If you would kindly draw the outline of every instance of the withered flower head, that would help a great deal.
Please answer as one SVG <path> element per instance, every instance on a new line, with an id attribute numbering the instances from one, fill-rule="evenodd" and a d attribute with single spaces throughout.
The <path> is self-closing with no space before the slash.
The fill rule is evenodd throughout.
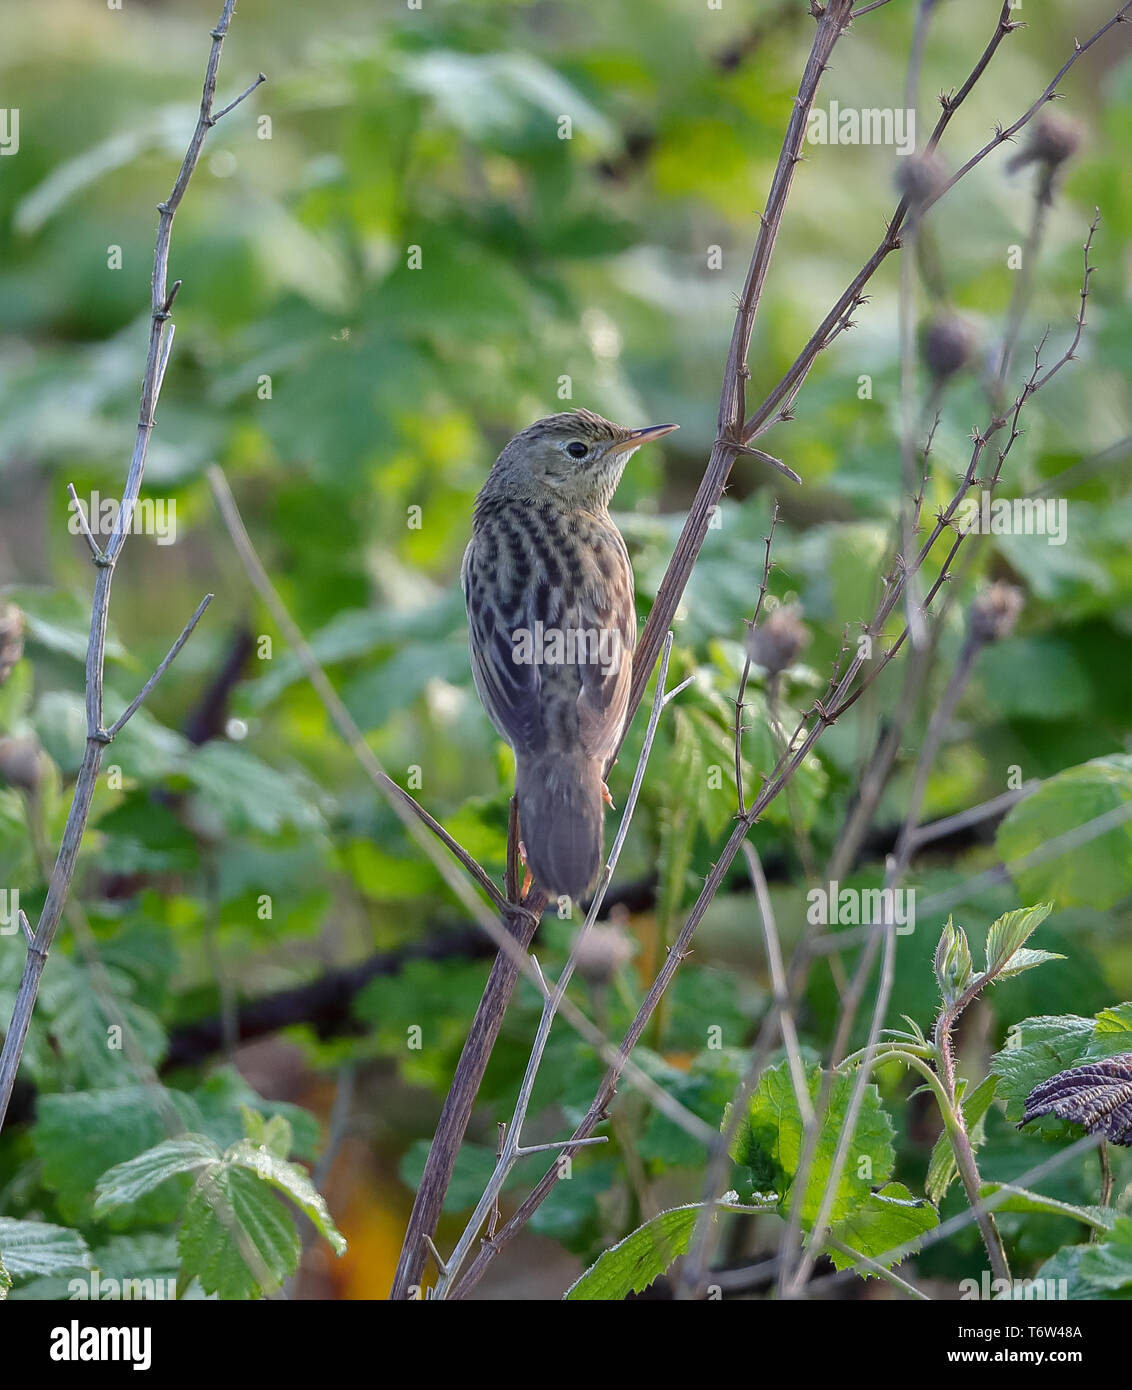
<path id="1" fill-rule="evenodd" d="M 1012 172 L 1032 162 L 1042 163 L 1050 172 L 1072 157 L 1079 149 L 1083 136 L 1082 128 L 1072 119 L 1060 113 L 1047 109 L 1030 125 L 1027 142 L 1007 167 Z"/>
<path id="2" fill-rule="evenodd" d="M 941 192 L 947 180 L 947 168 L 936 153 L 921 152 L 899 160 L 895 181 L 899 192 L 906 197 L 912 209 L 917 210 Z"/>
<path id="3" fill-rule="evenodd" d="M 580 975 L 593 985 L 606 985 L 633 954 L 633 942 L 619 926 L 595 923 L 580 941 L 577 952 L 577 969 Z"/>
<path id="4" fill-rule="evenodd" d="M 33 736 L 12 736 L 0 738 L 0 785 L 10 786 L 28 792 L 35 792 L 43 777 L 43 754 L 38 742 Z"/>
<path id="5" fill-rule="evenodd" d="M 1010 635 L 1023 606 L 1024 596 L 1021 589 L 1002 581 L 996 581 L 974 599 L 969 610 L 969 625 L 972 636 L 982 642 L 996 642 Z"/>
<path id="6" fill-rule="evenodd" d="M 976 331 L 968 322 L 952 314 L 942 314 L 929 322 L 924 333 L 923 344 L 924 359 L 933 378 L 938 382 L 942 381 L 953 375 L 969 363 L 974 353 L 977 343 Z"/>
<path id="7" fill-rule="evenodd" d="M 757 628 L 750 630 L 747 639 L 747 648 L 753 662 L 763 668 L 771 675 L 777 675 L 794 664 L 811 639 L 811 633 L 801 620 L 800 609 L 789 604 L 774 609 Z"/>

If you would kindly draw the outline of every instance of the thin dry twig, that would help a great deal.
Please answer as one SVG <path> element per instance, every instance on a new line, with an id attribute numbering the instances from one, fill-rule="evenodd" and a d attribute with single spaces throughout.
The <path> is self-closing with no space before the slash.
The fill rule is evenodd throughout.
<path id="1" fill-rule="evenodd" d="M 218 117 L 212 111 L 221 51 L 236 0 L 226 0 L 212 37 L 203 86 L 199 117 L 169 197 L 160 205 L 151 284 L 151 322 L 138 425 L 120 506 L 105 548 L 98 547 L 84 517 L 80 523 L 97 569 L 85 669 L 86 744 L 60 846 L 33 941 L 28 945 L 27 958 L 0 1059 L 0 1129 L 4 1122 L 31 1021 L 44 964 L 63 916 L 100 771 L 104 747 L 142 702 L 186 641 L 208 600 L 202 604 L 167 657 L 122 717 L 106 729 L 103 725 L 103 675 L 110 595 L 116 564 L 126 540 L 141 489 L 154 416 L 171 341 L 166 326 L 177 287 L 167 290 L 168 263 L 173 220 L 195 170 L 207 132 Z M 230 111 L 243 97 L 224 109 Z"/>
<path id="2" fill-rule="evenodd" d="M 832 0 L 818 16 L 817 30 L 792 109 L 739 303 L 723 377 L 715 442 L 702 479 L 636 649 L 629 703 L 629 718 L 639 704 L 709 528 L 713 509 L 718 503 L 736 456 L 751 443 L 751 434 L 743 430 L 746 397 L 747 361 L 757 311 L 801 152 L 806 126 L 819 84 L 835 46 L 849 22 L 849 0 Z M 852 294 L 827 322 L 821 335 L 822 345 L 835 334 L 857 296 Z"/>
<path id="3" fill-rule="evenodd" d="M 103 742 L 108 743 L 113 740 L 145 700 L 185 645 L 203 614 L 215 596 L 209 592 L 202 600 L 171 647 L 166 655 L 134 699 L 120 716 L 100 736 Z"/>
<path id="4" fill-rule="evenodd" d="M 822 1245 L 855 1123 L 864 1097 L 869 1062 L 875 1049 L 891 986 L 895 944 L 894 924 L 886 919 L 871 930 L 850 996 L 844 1001 L 838 1031 L 839 1040 L 846 1038 L 882 932 L 884 937 L 884 955 L 864 1063 L 855 1080 L 845 1121 L 807 1246 L 795 1271 L 789 1269 L 789 1251 L 801 1234 L 799 1204 L 792 1211 L 781 1249 L 780 1292 L 785 1297 L 798 1297 Z M 970 640 L 952 677 L 942 705 L 933 718 L 917 768 L 913 800 L 893 857 L 888 860 L 884 885 L 891 888 L 902 875 L 912 851 L 912 830 L 945 725 L 970 675 L 979 646 Z M 1073 356 L 1082 330 L 1092 269 L 1089 255 L 1099 216 L 1093 220 L 1084 247 L 1084 271 L 1077 330 L 1067 351 L 1043 376 L 1040 370 L 1040 350 L 1036 352 L 1034 369 L 1014 405 L 1010 439 L 1001 451 L 989 487 L 994 488 L 1009 450 L 1020 433 L 1017 422 L 1025 402 Z M 997 1279 L 1009 1277 L 1005 1253 L 995 1222 L 980 1204 L 978 1173 L 961 1124 L 953 1140 L 959 1165 Z M 976 434 L 972 463 L 949 510 L 951 514 L 974 481 L 976 465 L 989 439 L 1007 423 L 1007 417 L 995 415 L 985 431 Z M 796 1188 L 805 1191 L 820 1129 L 820 1121 L 809 1128 Z M 964 535 L 960 534 L 924 604 L 924 610 L 938 591 Z M 825 1119 L 832 1086 L 827 1081 L 817 1108 Z M 919 557 L 917 572 L 931 547 L 926 544 Z M 833 712 L 833 718 L 853 700 L 847 700 Z M 842 1043 L 834 1045 L 835 1064 Z M 910 632 L 906 625 L 901 640 Z M 895 608 L 895 595 L 888 609 Z"/>
<path id="5" fill-rule="evenodd" d="M 819 21 L 819 31 L 800 88 L 745 287 L 725 373 L 717 440 L 636 650 L 629 708 L 634 711 L 642 697 L 666 631 L 671 624 L 708 530 L 713 507 L 718 503 L 740 445 L 748 446 L 761 434 L 790 418 L 790 407 L 821 352 L 851 324 L 851 315 L 864 300 L 864 289 L 886 258 L 901 245 L 900 232 L 909 211 L 909 200 L 902 197 L 888 223 L 884 238 L 855 276 L 784 375 L 751 416 L 737 429 L 731 417 L 736 402 L 742 407 L 747 370 L 746 355 L 753 326 L 752 308 L 756 308 L 783 212 L 793 168 L 800 159 L 801 140 L 821 72 L 813 63 L 820 42 L 823 65 L 850 16 L 831 2 Z M 955 114 L 984 73 L 1005 37 L 1021 26 L 1010 19 L 1010 2 L 1004 0 L 994 33 L 961 88 L 955 94 L 941 96 L 942 111 L 924 150 L 933 153 Z M 1074 52 L 1041 96 L 1001 137 L 997 136 L 963 166 L 962 175 L 970 171 L 1004 141 L 1020 131 L 1053 95 L 1057 85 L 1078 59 L 1116 24 L 1123 21 L 1132 0 Z M 958 182 L 958 174 L 920 206 L 921 215 Z M 829 21 L 831 32 L 821 33 L 821 26 Z M 784 173 L 783 158 L 790 164 Z"/>
<path id="6" fill-rule="evenodd" d="M 757 851 L 748 839 L 743 846 L 762 924 L 772 994 L 772 1014 L 783 1038 L 795 1099 L 804 1124 L 812 1124 L 813 1110 L 793 1012 L 793 996 L 784 966 L 780 942 L 766 877 Z M 765 1050 L 756 1044 L 745 1076 L 732 1097 L 721 1140 L 710 1155 L 703 1186 L 702 1202 L 710 1205 L 722 1187 L 727 1173 L 731 1146 L 745 1116 L 764 1064 Z M 681 1264 L 677 1284 L 678 1297 L 687 1298 L 699 1293 L 712 1252 L 713 1237 L 717 1228 L 701 1215 L 697 1221 L 687 1255 Z"/>
<path id="7" fill-rule="evenodd" d="M 753 659 L 748 648 L 746 653 L 735 704 L 734 739 L 734 750 L 738 813 L 742 817 L 746 810 L 744 795 L 742 763 L 742 746 L 744 698 Z M 747 623 L 748 633 L 753 632 L 757 626 L 766 595 L 772 566 L 771 554 L 774 532 L 780 511 L 777 500 L 773 505 L 768 533 L 764 538 L 765 554 L 763 573 L 753 617 Z"/>

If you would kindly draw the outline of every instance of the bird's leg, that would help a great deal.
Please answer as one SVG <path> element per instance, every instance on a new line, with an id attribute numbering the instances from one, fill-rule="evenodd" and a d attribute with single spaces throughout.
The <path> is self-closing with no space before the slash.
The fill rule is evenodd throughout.
<path id="1" fill-rule="evenodd" d="M 602 798 L 603 802 L 612 809 L 616 810 L 611 794 L 606 784 L 603 780 L 601 784 Z"/>
<path id="2" fill-rule="evenodd" d="M 519 839 L 518 846 L 518 851 L 519 857 L 524 869 L 524 879 L 521 887 L 519 896 L 521 900 L 526 897 L 533 883 L 533 876 L 527 864 L 525 847 L 523 841 Z"/>

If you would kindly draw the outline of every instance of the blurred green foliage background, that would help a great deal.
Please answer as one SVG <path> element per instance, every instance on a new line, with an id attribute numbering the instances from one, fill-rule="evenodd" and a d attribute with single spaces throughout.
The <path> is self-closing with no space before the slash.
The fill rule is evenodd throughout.
<path id="1" fill-rule="evenodd" d="M 221 66 L 221 104 L 265 71 L 269 81 L 214 129 L 174 229 L 170 276 L 184 281 L 143 496 L 176 500 L 176 544 L 131 539 L 114 585 L 107 711 L 128 702 L 207 589 L 218 597 L 169 676 L 111 751 L 120 779 L 101 778 L 75 891 L 146 1061 L 160 1067 L 172 1032 L 244 1001 L 464 926 L 458 904 L 365 779 L 253 595 L 214 508 L 203 470 L 222 465 L 271 576 L 381 760 L 495 875 L 501 874 L 511 767 L 472 690 L 457 575 L 474 497 L 499 447 L 524 424 L 573 402 L 632 425 L 674 419 L 681 433 L 635 457 L 615 500 L 646 615 L 711 446 L 730 322 L 813 27 L 802 0 L 453 2 L 241 0 Z M 1075 67 L 1061 89 L 1085 136 L 1051 207 L 1014 375 L 1017 390 L 1047 325 L 1051 361 L 1073 333 L 1086 229 L 1099 206 L 1092 296 L 1080 356 L 1030 405 L 1003 479 L 1005 496 L 1022 496 L 1068 473 L 1069 538 L 986 537 L 952 588 L 935 664 L 854 884 L 875 884 L 907 798 L 917 748 L 963 641 L 963 612 L 979 582 L 1006 576 L 1028 595 L 1017 633 L 982 656 L 932 773 L 924 817 L 959 811 L 1005 791 L 1013 768 L 1027 781 L 1110 760 L 1046 787 L 1003 851 L 989 832 L 915 861 L 911 882 L 979 935 L 1006 908 L 1049 897 L 1057 908 L 1037 943 L 1069 959 L 1004 985 L 969 1031 L 977 1055 L 1026 1014 L 1089 1013 L 1132 995 L 1132 841 L 1125 825 L 1035 873 L 968 885 L 978 874 L 1131 797 L 1130 319 L 1127 311 L 1132 66 L 1122 30 Z M 214 0 L 126 0 L 120 12 L 87 0 L 4 5 L 0 101 L 20 110 L 19 152 L 0 161 L 0 584 L 27 617 L 26 655 L 0 690 L 0 734 L 37 736 L 47 756 L 37 788 L 0 790 L 0 875 L 35 919 L 82 749 L 82 666 L 92 577 L 85 547 L 67 528 L 67 493 L 118 495 L 136 424 L 156 217 L 195 120 Z M 766 445 L 805 478 L 800 490 L 742 458 L 678 615 L 672 679 L 697 671 L 698 685 L 666 715 L 613 895 L 635 959 L 577 993 L 609 1030 L 624 1027 L 735 813 L 729 722 L 773 498 L 781 502 L 771 600 L 799 602 L 814 638 L 781 692 L 786 727 L 821 692 L 846 628 L 871 616 L 901 495 L 895 256 Z M 488 966 L 454 954 L 375 979 L 355 1001 L 353 1028 L 300 1026 L 235 1058 L 259 1091 L 329 1115 L 336 1077 L 354 1077 L 349 1122 L 327 1193 L 353 1252 L 332 1267 L 311 1254 L 300 1291 L 345 1297 L 383 1295 L 407 1205 L 433 1122 Z M 105 1240 L 70 1158 L 92 1147 L 103 1168 L 135 1152 L 99 1096 L 137 1083 L 139 1058 L 105 1051 L 88 961 L 67 935 L 50 963 L 25 1071 L 42 1098 L 0 1144 L 0 1212 L 67 1220 Z M 880 237 L 896 199 L 892 148 L 811 146 L 798 172 L 754 337 L 748 402 L 771 388 Z M 714 1125 L 768 1000 L 757 914 L 737 869 L 637 1059 Z M 485 1294 L 543 1266 L 551 1293 L 655 1202 L 690 1199 L 703 1151 L 629 1094 L 624 1109 L 649 1190 L 629 1182 L 620 1141 L 579 1162 L 535 1223 L 572 1253 L 553 1266 L 534 1236 Z M 918 293 L 921 320 L 946 305 L 977 328 L 980 366 L 1001 332 L 1032 213 L 1033 171 L 1008 174 L 999 150 L 932 210 L 924 236 L 940 277 Z M 756 831 L 786 944 L 797 938 L 879 726 L 902 697 L 898 666 L 832 730 Z M 1111 4 L 1035 0 L 949 129 L 940 153 L 951 170 L 1023 110 Z M 842 39 L 818 104 L 899 107 L 915 6 L 895 0 Z M 473 1204 L 519 1077 L 538 1005 L 522 991 L 507 1023 L 450 1206 Z M 991 5 L 944 0 L 933 21 L 922 76 L 921 131 L 968 72 L 994 24 Z M 945 393 L 924 514 L 947 502 L 988 412 L 976 369 Z M 586 1109 L 601 1068 L 565 1025 L 555 1034 L 539 1090 L 547 1139 Z M 930 1023 L 941 906 L 901 942 L 892 1012 Z M 201 1054 L 166 1078 L 226 1114 L 247 1094 Z M 800 1023 L 807 1046 L 828 1047 L 838 981 L 816 969 Z M 1001 1122 L 987 1144 L 991 1178 L 1023 1169 L 1041 1146 Z M 753 683 L 747 786 L 775 761 L 763 682 Z M 913 1104 L 898 1138 L 902 1178 L 919 1185 L 931 1141 Z M 22 962 L 18 936 L 0 937 L 0 1012 L 7 1016 Z M 1018 1237 L 1038 1260 L 1069 1236 L 1042 1217 Z M 957 1279 L 979 1256 L 953 1247 L 933 1259 L 940 1279 Z M 639 719 L 611 784 L 620 805 L 641 743 Z M 205 699 L 227 662 L 242 659 L 219 717 Z M 568 923 L 547 922 L 543 952 L 553 967 L 569 942 Z M 171 1218 L 155 1208 L 137 1226 L 160 1236 Z M 1085 1169 L 1064 1178 L 1066 1195 L 1088 1196 Z M 726 1051 L 703 1052 L 708 1026 L 722 1026 Z"/>

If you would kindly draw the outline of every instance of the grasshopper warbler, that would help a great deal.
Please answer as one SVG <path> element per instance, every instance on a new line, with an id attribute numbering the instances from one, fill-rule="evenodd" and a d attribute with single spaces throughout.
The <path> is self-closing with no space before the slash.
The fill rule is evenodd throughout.
<path id="1" fill-rule="evenodd" d="M 595 881 L 602 857 L 603 771 L 619 741 L 626 718 L 636 627 L 633 574 L 625 545 L 607 509 L 629 458 L 641 445 L 677 429 L 671 424 L 630 430 L 583 409 L 544 417 L 514 437 L 501 452 L 475 502 L 472 538 L 465 553 L 461 576 L 468 616 L 473 676 L 490 721 L 515 752 L 519 824 L 525 862 L 536 883 L 550 896 L 582 897 Z"/>

